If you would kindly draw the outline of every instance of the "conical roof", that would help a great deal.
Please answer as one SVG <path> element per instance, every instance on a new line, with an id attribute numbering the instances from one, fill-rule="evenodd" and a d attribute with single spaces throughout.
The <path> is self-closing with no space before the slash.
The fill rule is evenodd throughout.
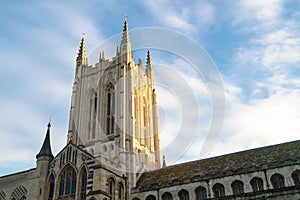
<path id="1" fill-rule="evenodd" d="M 42 146 L 40 151 L 36 156 L 36 158 L 38 158 L 42 156 L 47 156 L 51 158 L 53 158 L 53 155 L 51 150 L 50 139 L 50 129 L 51 125 L 49 121 L 48 125 L 46 135 Z"/>

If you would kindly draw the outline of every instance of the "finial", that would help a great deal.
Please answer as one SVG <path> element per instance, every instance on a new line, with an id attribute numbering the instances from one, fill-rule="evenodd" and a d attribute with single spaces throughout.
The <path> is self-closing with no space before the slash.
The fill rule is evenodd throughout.
<path id="1" fill-rule="evenodd" d="M 124 20 L 126 21 L 128 17 L 127 15 L 124 15 Z"/>
<path id="2" fill-rule="evenodd" d="M 48 128 L 50 128 L 51 127 L 51 123 L 52 115 L 49 115 L 48 118 Z"/>
<path id="3" fill-rule="evenodd" d="M 48 122 L 51 123 L 52 115 L 49 115 L 48 118 Z"/>
<path id="4" fill-rule="evenodd" d="M 86 36 L 85 35 L 85 32 L 82 32 L 82 37 Z"/>

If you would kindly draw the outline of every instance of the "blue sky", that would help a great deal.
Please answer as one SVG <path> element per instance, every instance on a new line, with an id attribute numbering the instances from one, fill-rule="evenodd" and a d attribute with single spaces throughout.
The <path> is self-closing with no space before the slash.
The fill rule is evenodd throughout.
<path id="1" fill-rule="evenodd" d="M 48 115 L 52 114 L 52 147 L 55 155 L 66 143 L 69 108 L 75 61 L 82 32 L 86 32 L 86 47 L 88 53 L 107 38 L 122 31 L 123 15 L 128 15 L 129 28 L 160 27 L 183 33 L 201 45 L 215 63 L 222 77 L 226 99 L 226 115 L 222 130 L 214 147 L 205 157 L 299 139 L 300 119 L 300 2 L 295 0 L 244 0 L 228 1 L 205 0 L 184 2 L 167 0 L 151 1 L 120 1 L 114 0 L 109 2 L 91 1 L 87 2 L 81 1 L 35 1 L 1 2 L 0 15 L 1 72 L 0 77 L 0 138 L 1 144 L 0 171 L 1 175 L 35 167 L 35 156 L 39 150 L 45 135 Z M 189 63 L 173 55 L 166 55 L 163 51 L 154 50 L 152 54 L 155 66 L 164 65 L 178 71 L 192 87 L 198 102 L 200 117 L 199 127 L 186 151 L 177 159 L 171 159 L 172 151 L 164 149 L 168 163 L 176 163 L 200 158 L 200 152 L 211 117 L 210 94 L 203 79 L 191 75 Z M 182 119 L 173 113 L 180 113 L 180 100 L 161 87 L 159 101 L 165 111 L 162 133 L 163 147 L 169 146 L 166 141 L 175 138 L 176 126 Z M 144 52 L 135 52 L 140 56 Z"/>

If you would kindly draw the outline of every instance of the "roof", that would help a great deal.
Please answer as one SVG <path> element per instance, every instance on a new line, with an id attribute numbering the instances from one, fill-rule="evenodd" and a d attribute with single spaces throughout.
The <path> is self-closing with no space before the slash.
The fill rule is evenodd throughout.
<path id="1" fill-rule="evenodd" d="M 216 157 L 209 158 L 190 162 L 166 167 L 157 170 L 144 173 L 138 181 L 136 189 L 144 191 L 165 186 L 180 184 L 187 182 L 192 182 L 233 175 L 234 174 L 240 174 L 248 172 L 258 171 L 273 168 L 300 163 L 300 140 L 296 141 L 259 148 L 239 152 Z"/>
<path id="2" fill-rule="evenodd" d="M 49 121 L 48 125 L 46 135 L 42 146 L 39 153 L 36 156 L 36 158 L 43 156 L 47 156 L 51 158 L 53 158 L 53 155 L 51 150 L 50 139 L 50 128 L 51 126 Z"/>

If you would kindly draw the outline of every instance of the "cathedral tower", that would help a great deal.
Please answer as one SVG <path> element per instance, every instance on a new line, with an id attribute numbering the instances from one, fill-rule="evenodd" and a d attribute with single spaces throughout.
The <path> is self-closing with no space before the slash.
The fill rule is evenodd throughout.
<path id="1" fill-rule="evenodd" d="M 154 72 L 151 58 L 150 51 L 147 52 L 146 70 L 144 73 L 141 59 L 135 64 L 129 35 L 127 22 L 125 19 L 120 45 L 117 49 L 115 57 L 111 60 L 105 59 L 103 51 L 99 57 L 99 62 L 92 66 L 88 65 L 85 49 L 85 38 L 82 37 L 78 55 L 76 61 L 76 69 L 72 95 L 69 124 L 68 141 L 82 147 L 103 163 L 120 170 L 124 171 L 131 185 L 134 186 L 137 178 L 136 174 L 146 170 L 161 168 L 160 141 L 159 136 L 157 98 L 154 81 Z"/>

